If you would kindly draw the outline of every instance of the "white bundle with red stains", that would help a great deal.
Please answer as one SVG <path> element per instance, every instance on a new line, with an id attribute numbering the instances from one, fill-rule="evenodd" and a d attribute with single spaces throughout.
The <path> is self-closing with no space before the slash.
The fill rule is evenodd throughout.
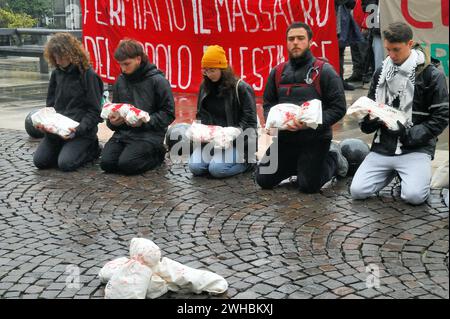
<path id="1" fill-rule="evenodd" d="M 72 135 L 71 129 L 78 127 L 79 123 L 61 114 L 57 113 L 53 107 L 47 107 L 41 109 L 37 112 L 32 115 L 31 118 L 32 122 L 35 127 L 39 125 L 44 127 L 46 131 L 63 137 Z"/>
<path id="2" fill-rule="evenodd" d="M 181 292 L 185 293 L 188 292 L 198 293 L 205 292 L 216 294 L 224 293 L 228 288 L 228 284 L 224 278 L 211 272 L 204 270 L 199 270 L 185 266 L 168 258 L 161 258 L 161 252 L 158 246 L 150 240 L 141 238 L 133 238 L 130 247 L 130 258 L 122 257 L 107 263 L 99 272 L 99 276 L 102 283 L 107 283 L 105 290 L 105 298 L 110 299 L 141 299 L 148 298 L 153 299 L 161 296 L 168 291 Z"/>
<path id="3" fill-rule="evenodd" d="M 114 113 L 118 113 L 121 117 L 125 119 L 128 124 L 135 125 L 140 119 L 144 123 L 149 122 L 150 118 L 148 112 L 139 109 L 130 104 L 122 103 L 105 103 L 102 108 L 101 117 L 104 119 L 108 119 L 110 115 Z"/>
<path id="4" fill-rule="evenodd" d="M 352 117 L 360 121 L 369 114 L 370 119 L 378 118 L 385 123 L 386 127 L 391 130 L 397 130 L 399 129 L 397 121 L 399 121 L 404 125 L 406 125 L 408 121 L 407 117 L 405 113 L 399 110 L 381 103 L 376 102 L 369 98 L 364 96 L 358 99 L 352 106 L 347 109 L 347 115 Z"/>
<path id="5" fill-rule="evenodd" d="M 206 143 L 213 143 L 215 148 L 221 148 L 226 149 L 232 146 L 234 140 L 241 134 L 241 130 L 237 128 L 233 127 L 225 127 L 210 125 L 205 125 L 195 122 L 193 122 L 189 129 L 186 132 L 186 137 L 195 142 Z"/>
<path id="6" fill-rule="evenodd" d="M 303 122 L 308 128 L 316 129 L 322 122 L 322 102 L 316 99 L 304 103 L 299 106 L 295 104 L 288 103 L 284 103 L 273 106 L 270 110 L 266 123 L 266 129 L 276 128 L 280 130 L 285 130 L 289 129 L 289 126 L 295 126 L 294 120 L 295 121 Z"/>

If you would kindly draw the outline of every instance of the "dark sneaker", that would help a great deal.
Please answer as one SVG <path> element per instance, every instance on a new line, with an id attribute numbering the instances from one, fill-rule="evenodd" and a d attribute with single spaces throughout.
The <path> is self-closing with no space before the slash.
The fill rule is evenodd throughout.
<path id="1" fill-rule="evenodd" d="M 358 82 L 362 81 L 363 78 L 362 75 L 358 74 L 353 74 L 348 78 L 344 80 L 347 82 Z"/>
<path id="2" fill-rule="evenodd" d="M 337 170 L 336 175 L 342 178 L 343 178 L 347 176 L 349 166 L 347 160 L 343 155 L 340 148 L 339 144 L 333 141 L 332 142 L 330 146 L 330 152 L 332 152 L 336 154 L 337 162 Z"/>
<path id="3" fill-rule="evenodd" d="M 347 82 L 343 81 L 344 90 L 349 91 L 354 91 L 355 89 L 355 87 Z"/>

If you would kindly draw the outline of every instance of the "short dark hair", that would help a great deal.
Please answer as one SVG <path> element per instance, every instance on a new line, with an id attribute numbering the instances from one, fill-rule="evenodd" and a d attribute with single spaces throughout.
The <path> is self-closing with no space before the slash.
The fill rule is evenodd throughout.
<path id="1" fill-rule="evenodd" d="M 308 40 L 311 40 L 313 37 L 313 32 L 309 25 L 305 24 L 307 23 L 299 22 L 293 22 L 288 28 L 286 32 L 286 38 L 290 30 L 302 28 L 306 30 L 308 35 Z"/>
<path id="2" fill-rule="evenodd" d="M 396 22 L 389 24 L 389 25 L 387 29 L 383 31 L 383 34 L 386 40 L 391 43 L 407 43 L 411 40 L 413 39 L 413 31 L 410 26 L 403 22 Z"/>
<path id="3" fill-rule="evenodd" d="M 125 40 L 121 40 L 116 50 L 115 49 L 114 57 L 116 60 L 120 62 L 130 58 L 132 59 L 137 57 L 140 56 L 143 62 L 148 62 L 148 57 L 144 50 L 142 46 L 138 41 L 131 39 L 123 39 Z"/>

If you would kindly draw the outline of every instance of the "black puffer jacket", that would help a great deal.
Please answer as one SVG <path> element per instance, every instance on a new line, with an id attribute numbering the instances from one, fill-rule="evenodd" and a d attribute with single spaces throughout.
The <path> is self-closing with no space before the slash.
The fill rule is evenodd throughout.
<path id="1" fill-rule="evenodd" d="M 170 84 L 163 74 L 154 64 L 146 63 L 141 63 L 141 65 L 133 74 L 129 75 L 121 74 L 117 80 L 113 87 L 113 103 L 128 103 L 150 114 L 150 119 L 149 123 L 145 123 L 140 127 L 131 127 L 125 124 L 118 126 L 112 125 L 108 119 L 107 123 L 108 127 L 116 133 L 112 137 L 119 139 L 124 138 L 138 140 L 143 140 L 159 144 L 163 143 L 165 134 L 169 125 L 175 120 L 175 111 L 174 100 Z"/>
<path id="2" fill-rule="evenodd" d="M 270 110 L 274 106 L 281 103 L 291 103 L 300 105 L 307 101 L 318 99 L 322 101 L 322 107 L 323 123 L 315 130 L 309 128 L 295 132 L 283 131 L 279 131 L 279 142 L 295 143 L 307 139 L 311 139 L 315 140 L 320 139 L 332 140 L 332 126 L 345 116 L 346 112 L 346 103 L 345 94 L 342 81 L 330 64 L 325 63 L 321 72 L 320 81 L 321 92 L 322 96 L 315 90 L 314 86 L 292 87 L 289 95 L 288 88 L 282 87 L 277 88 L 276 79 L 275 80 L 276 69 L 272 70 L 268 79 L 264 94 L 264 114 L 266 121 Z M 315 59 L 309 50 L 300 64 L 296 64 L 291 61 L 286 65 L 281 77 L 281 84 L 301 84 L 306 85 L 305 80 L 308 72 L 311 68 Z"/>
<path id="3" fill-rule="evenodd" d="M 423 65 L 417 69 L 415 88 L 413 102 L 413 113 L 412 117 L 413 127 L 406 130 L 406 137 L 402 139 L 403 147 L 401 148 L 403 154 L 414 152 L 419 152 L 428 154 L 434 158 L 437 138 L 445 129 L 448 125 L 449 105 L 448 90 L 445 75 L 435 65 L 440 63 L 434 59 L 432 63 Z M 397 144 L 397 137 L 390 135 L 383 126 L 381 130 L 380 143 L 372 143 L 372 151 L 389 156 L 395 155 Z M 382 68 L 380 67 L 374 75 L 372 84 L 369 90 L 368 97 L 374 100 L 378 83 Z M 364 122 L 361 122 L 361 130 L 369 135 L 375 131 L 364 126 Z M 394 103 L 393 107 L 398 108 L 399 104 L 398 99 Z"/>
<path id="4" fill-rule="evenodd" d="M 247 146 L 251 141 L 257 150 L 257 136 L 256 132 L 257 126 L 257 118 L 255 96 L 254 92 L 250 85 L 243 81 L 240 81 L 238 87 L 238 93 L 235 89 L 224 97 L 225 101 L 224 103 L 227 122 L 227 126 L 240 128 L 248 134 L 248 138 L 245 138 L 245 159 L 248 160 L 248 148 Z M 213 123 L 211 116 L 202 105 L 208 95 L 203 84 L 202 84 L 199 92 L 197 106 L 197 113 L 196 118 L 206 125 L 212 125 Z"/>
<path id="5" fill-rule="evenodd" d="M 65 69 L 57 68 L 52 72 L 49 85 L 47 99 L 46 103 L 47 107 L 54 107 L 57 112 L 72 119 L 80 123 L 76 130 L 75 137 L 82 137 L 96 138 L 96 134 L 98 130 L 97 124 L 103 121 L 100 116 L 101 110 L 101 102 L 103 90 L 103 83 L 98 75 L 90 68 L 86 71 L 81 72 L 77 66 L 72 64 Z"/>

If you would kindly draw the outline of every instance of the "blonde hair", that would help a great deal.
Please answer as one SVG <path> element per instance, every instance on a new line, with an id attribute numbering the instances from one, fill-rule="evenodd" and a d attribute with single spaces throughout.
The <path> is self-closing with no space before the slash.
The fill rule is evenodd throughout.
<path id="1" fill-rule="evenodd" d="M 85 71 L 89 69 L 90 65 L 89 57 L 87 53 L 84 49 L 80 41 L 70 34 L 68 33 L 58 33 L 52 36 L 45 46 L 44 55 L 45 58 L 52 67 L 57 67 L 54 55 L 58 55 L 60 57 L 66 57 L 70 59 L 71 63 L 77 65 L 81 71 Z"/>

